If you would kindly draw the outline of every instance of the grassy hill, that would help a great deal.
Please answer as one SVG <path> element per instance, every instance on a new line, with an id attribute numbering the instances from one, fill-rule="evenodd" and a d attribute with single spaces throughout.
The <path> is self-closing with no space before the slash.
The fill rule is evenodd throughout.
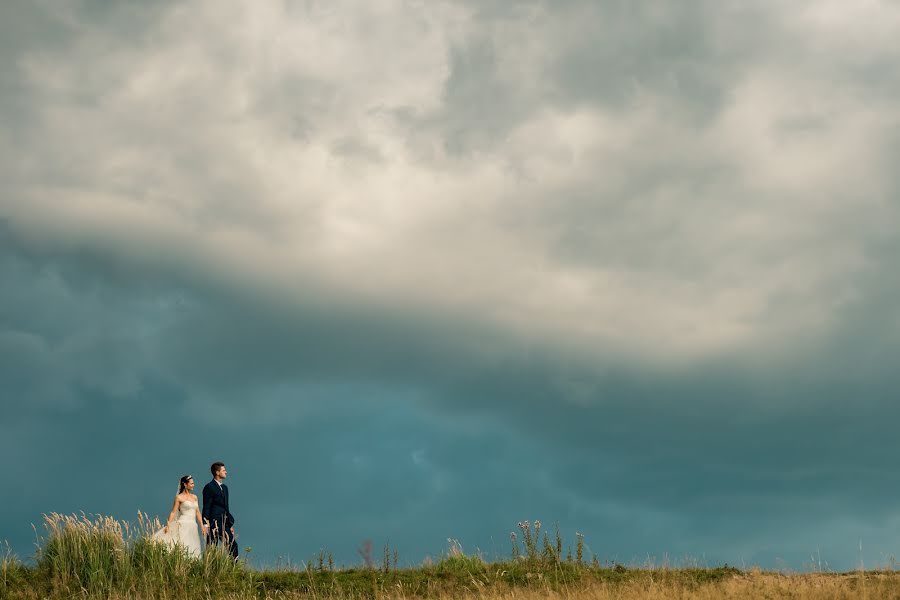
<path id="1" fill-rule="evenodd" d="M 157 526 L 142 517 L 136 527 L 105 517 L 49 515 L 44 522 L 47 530 L 33 565 L 26 565 L 8 553 L 0 562 L 0 599 L 75 598 L 208 598 L 212 599 L 265 598 L 477 598 L 485 600 L 527 600 L 541 598 L 603 599 L 674 598 L 694 599 L 733 598 L 900 598 L 900 575 L 893 572 L 817 573 L 792 575 L 740 570 L 727 566 L 712 568 L 627 568 L 621 565 L 603 565 L 584 559 L 581 539 L 577 540 L 575 554 L 563 553 L 562 540 L 522 526 L 522 546 L 513 538 L 510 560 L 489 563 L 476 556 L 466 555 L 452 542 L 448 554 L 437 563 L 399 569 L 386 548 L 380 566 L 368 558 L 362 568 L 336 569 L 324 553 L 304 569 L 254 570 L 220 552 L 209 551 L 200 559 L 193 559 L 178 548 L 170 549 L 148 538 L 147 533 Z"/>

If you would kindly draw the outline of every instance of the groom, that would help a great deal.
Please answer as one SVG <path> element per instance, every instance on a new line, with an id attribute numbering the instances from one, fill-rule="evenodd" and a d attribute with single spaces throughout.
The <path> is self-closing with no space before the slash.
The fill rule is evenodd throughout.
<path id="1" fill-rule="evenodd" d="M 238 554 L 238 548 L 235 541 L 234 524 L 234 519 L 229 510 L 229 496 L 228 487 L 223 483 L 228 474 L 223 462 L 214 462 L 210 468 L 214 479 L 203 488 L 203 501 L 202 516 L 204 521 L 209 527 L 207 535 L 207 545 L 223 543 L 230 554 L 236 561 Z"/>

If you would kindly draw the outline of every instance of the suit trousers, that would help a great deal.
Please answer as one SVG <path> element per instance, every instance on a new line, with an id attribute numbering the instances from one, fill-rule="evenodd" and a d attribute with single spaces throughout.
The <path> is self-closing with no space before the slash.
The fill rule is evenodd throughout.
<path id="1" fill-rule="evenodd" d="M 215 521 L 210 524 L 210 528 L 207 537 L 207 546 L 213 545 L 218 546 L 222 544 L 227 552 L 236 560 L 238 556 L 238 546 L 235 538 L 230 529 L 226 529 L 223 522 L 219 521 Z"/>

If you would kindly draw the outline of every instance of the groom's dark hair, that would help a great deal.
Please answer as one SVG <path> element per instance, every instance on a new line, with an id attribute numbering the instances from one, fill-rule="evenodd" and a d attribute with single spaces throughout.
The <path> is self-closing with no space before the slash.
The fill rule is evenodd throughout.
<path id="1" fill-rule="evenodd" d="M 217 473 L 221 468 L 225 466 L 224 463 L 220 462 L 213 462 L 210 468 L 213 477 L 215 477 Z"/>

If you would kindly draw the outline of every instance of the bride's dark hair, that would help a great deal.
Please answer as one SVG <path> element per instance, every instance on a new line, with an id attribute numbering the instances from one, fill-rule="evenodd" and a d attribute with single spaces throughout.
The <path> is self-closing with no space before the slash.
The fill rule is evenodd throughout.
<path id="1" fill-rule="evenodd" d="M 192 479 L 192 475 L 185 475 L 180 478 L 179 487 L 179 494 L 183 493 L 185 491 L 187 482 Z"/>

